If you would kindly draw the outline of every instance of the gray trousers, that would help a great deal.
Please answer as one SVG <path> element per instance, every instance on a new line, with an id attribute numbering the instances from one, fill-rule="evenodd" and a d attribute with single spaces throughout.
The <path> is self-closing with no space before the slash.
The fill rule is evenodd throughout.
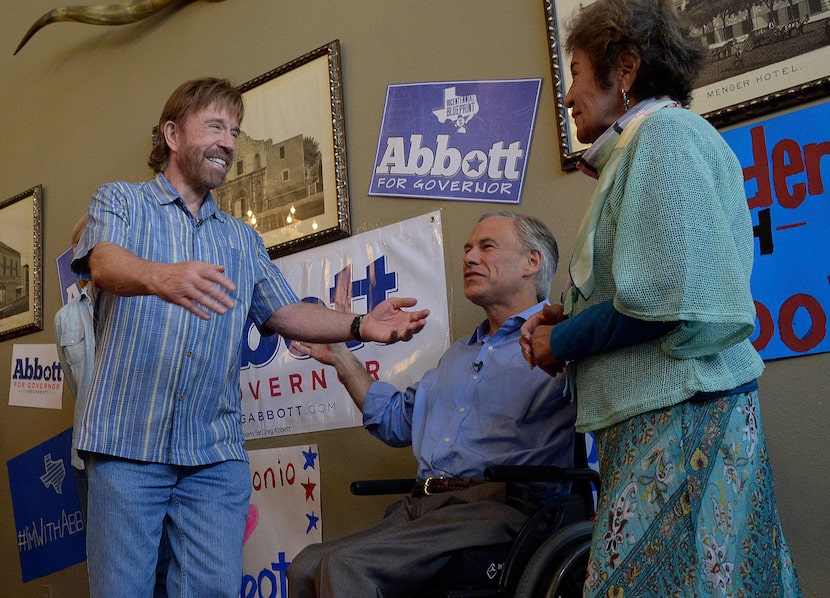
<path id="1" fill-rule="evenodd" d="M 406 498 L 390 507 L 384 519 L 366 530 L 333 541 L 309 545 L 295 557 L 287 571 L 289 598 L 321 597 L 328 598 L 402 597 L 416 594 L 446 564 L 452 553 L 467 548 L 512 542 L 529 516 L 504 502 L 504 484 L 485 484 L 464 490 L 417 498 Z"/>

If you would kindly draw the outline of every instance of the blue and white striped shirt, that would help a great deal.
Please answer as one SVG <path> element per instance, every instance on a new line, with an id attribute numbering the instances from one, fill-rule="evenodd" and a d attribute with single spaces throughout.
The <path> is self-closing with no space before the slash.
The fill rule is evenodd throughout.
<path id="1" fill-rule="evenodd" d="M 95 305 L 96 358 L 89 400 L 76 434 L 75 446 L 79 451 L 97 452 L 130 459 L 190 466 L 229 460 L 247 460 L 241 424 L 239 375 L 241 342 L 247 316 L 260 326 L 280 307 L 297 301 L 296 295 L 270 260 L 260 237 L 246 224 L 218 210 L 210 193 L 194 218 L 170 182 L 161 173 L 147 183 L 110 183 L 99 188 L 90 204 L 88 225 L 76 250 L 72 268 L 79 276 L 89 276 L 88 255 L 98 243 L 111 242 L 150 262 L 177 263 L 192 259 L 225 266 L 225 275 L 236 284 L 234 308 L 223 315 L 214 315 L 206 322 L 182 308 L 152 295 L 123 297 L 98 289 Z"/>

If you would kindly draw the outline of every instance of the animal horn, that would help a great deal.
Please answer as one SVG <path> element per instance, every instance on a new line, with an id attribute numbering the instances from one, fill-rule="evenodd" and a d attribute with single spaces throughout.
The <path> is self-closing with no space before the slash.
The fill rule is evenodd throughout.
<path id="1" fill-rule="evenodd" d="M 47 25 L 57 22 L 77 22 L 98 25 L 118 25 L 134 23 L 150 16 L 168 7 L 187 3 L 193 0 L 131 0 L 133 1 L 117 4 L 85 6 L 71 6 L 53 9 L 42 16 L 32 25 L 22 39 L 14 53 L 15 56 L 34 34 Z"/>

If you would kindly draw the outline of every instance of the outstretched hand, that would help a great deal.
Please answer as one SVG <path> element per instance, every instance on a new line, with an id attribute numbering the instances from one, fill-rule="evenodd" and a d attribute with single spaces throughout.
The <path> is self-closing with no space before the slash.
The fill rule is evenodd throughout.
<path id="1" fill-rule="evenodd" d="M 310 356 L 325 365 L 334 366 L 339 380 L 343 383 L 359 410 L 363 410 L 364 399 L 371 385 L 378 379 L 376 374 L 371 375 L 361 362 L 353 355 L 345 343 L 311 343 L 292 340 L 289 350 L 293 353 Z"/>
<path id="2" fill-rule="evenodd" d="M 139 258 L 128 250 L 113 243 L 102 241 L 91 250 L 88 257 L 91 276 L 96 287 L 120 296 L 154 295 L 165 301 L 182 307 L 202 319 L 209 319 L 212 313 L 222 315 L 235 306 L 235 299 L 228 294 L 236 289 L 235 283 L 224 274 L 226 267 L 201 261 L 189 261 L 174 263 L 166 263 Z"/>
<path id="3" fill-rule="evenodd" d="M 402 309 L 416 305 L 417 300 L 413 298 L 392 297 L 381 302 L 368 314 L 363 319 L 360 331 L 362 339 L 385 343 L 393 343 L 399 341 L 408 341 L 424 327 L 430 310 L 404 311 Z"/>
<path id="4" fill-rule="evenodd" d="M 338 353 L 342 351 L 349 352 L 344 343 L 335 343 L 331 344 L 325 343 L 309 343 L 292 339 L 289 349 L 293 354 L 308 356 L 326 365 L 334 365 L 335 359 Z"/>
<path id="5" fill-rule="evenodd" d="M 228 293 L 234 291 L 237 285 L 224 274 L 224 266 L 198 261 L 188 261 L 170 264 L 153 264 L 157 269 L 153 277 L 153 293 L 163 300 L 183 307 L 200 318 L 207 320 L 214 314 L 222 315 L 235 306 L 235 300 Z"/>

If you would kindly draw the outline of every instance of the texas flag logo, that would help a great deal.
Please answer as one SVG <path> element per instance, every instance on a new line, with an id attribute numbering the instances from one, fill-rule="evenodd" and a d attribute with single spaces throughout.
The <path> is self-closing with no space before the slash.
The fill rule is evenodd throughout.
<path id="1" fill-rule="evenodd" d="M 453 123 L 458 133 L 466 133 L 466 124 L 479 113 L 479 108 L 478 100 L 476 94 L 461 95 L 456 95 L 456 87 L 449 87 L 444 90 L 444 104 L 442 108 L 432 111 L 442 125 L 449 120 Z"/>

